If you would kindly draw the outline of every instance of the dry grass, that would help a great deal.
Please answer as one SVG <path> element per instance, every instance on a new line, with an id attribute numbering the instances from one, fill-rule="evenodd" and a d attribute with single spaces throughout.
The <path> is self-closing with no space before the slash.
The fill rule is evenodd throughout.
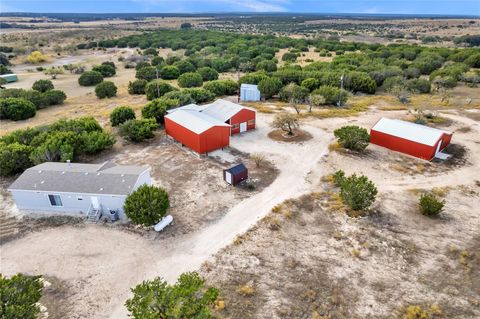
<path id="1" fill-rule="evenodd" d="M 255 289 L 250 285 L 248 284 L 244 284 L 246 285 L 241 285 L 237 290 L 238 293 L 244 296 L 250 296 L 254 294 L 255 293 Z"/>

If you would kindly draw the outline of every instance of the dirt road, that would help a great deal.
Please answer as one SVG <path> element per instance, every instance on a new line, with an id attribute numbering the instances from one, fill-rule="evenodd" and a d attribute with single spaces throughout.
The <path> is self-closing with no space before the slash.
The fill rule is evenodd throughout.
<path id="1" fill-rule="evenodd" d="M 313 135 L 313 139 L 303 144 L 289 144 L 270 141 L 266 135 L 270 131 L 268 118 L 259 114 L 257 122 L 261 123 L 259 128 L 254 132 L 232 138 L 232 146 L 244 152 L 252 153 L 259 152 L 266 154 L 267 158 L 273 161 L 281 173 L 273 184 L 262 192 L 243 201 L 232 209 L 217 223 L 189 236 L 182 238 L 177 238 L 157 253 L 158 266 L 152 268 L 146 279 L 160 276 L 173 283 L 181 273 L 198 269 L 202 263 L 218 251 L 233 241 L 236 236 L 243 233 L 255 224 L 260 219 L 268 214 L 274 206 L 289 198 L 298 196 L 309 191 L 312 184 L 322 176 L 319 163 L 328 151 L 328 145 L 331 141 L 332 136 L 317 128 L 308 126 L 303 128 Z M 122 302 L 129 296 L 126 294 L 118 295 L 118 303 L 112 302 L 111 304 L 113 311 L 109 318 L 126 318 L 127 314 Z"/>

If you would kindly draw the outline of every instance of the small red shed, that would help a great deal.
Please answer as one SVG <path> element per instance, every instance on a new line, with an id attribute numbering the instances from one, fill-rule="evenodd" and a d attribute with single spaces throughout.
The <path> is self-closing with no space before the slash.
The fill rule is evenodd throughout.
<path id="1" fill-rule="evenodd" d="M 165 130 L 167 135 L 200 154 L 207 153 L 225 147 L 229 147 L 230 125 L 222 122 L 217 119 L 197 111 L 191 110 L 177 110 L 170 113 L 165 116 Z"/>
<path id="2" fill-rule="evenodd" d="M 444 149 L 450 142 L 452 136 L 451 132 L 429 127 L 427 126 L 399 120 L 385 118 L 381 118 L 371 129 L 370 136 L 370 143 L 388 148 L 392 150 L 414 156 L 422 159 L 429 160 L 433 159 L 437 153 Z"/>
<path id="3" fill-rule="evenodd" d="M 248 179 L 248 169 L 243 165 L 245 164 L 239 164 L 235 166 L 224 170 L 223 173 L 224 180 L 229 184 L 234 186 L 247 179 Z"/>
<path id="4" fill-rule="evenodd" d="M 238 104 L 223 99 L 219 99 L 214 102 L 210 104 L 204 106 L 204 108 L 201 112 L 210 116 L 214 117 L 223 122 L 231 125 L 231 135 L 240 133 L 255 129 L 256 121 L 256 111 Z"/>

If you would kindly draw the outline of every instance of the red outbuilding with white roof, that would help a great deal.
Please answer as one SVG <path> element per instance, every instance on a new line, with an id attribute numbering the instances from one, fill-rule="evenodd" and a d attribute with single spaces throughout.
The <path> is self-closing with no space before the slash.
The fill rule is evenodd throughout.
<path id="1" fill-rule="evenodd" d="M 165 116 L 165 130 L 167 135 L 200 154 L 207 153 L 225 147 L 229 147 L 230 125 L 223 122 L 215 118 L 196 110 L 186 108 L 184 109 L 176 109 Z"/>
<path id="2" fill-rule="evenodd" d="M 370 143 L 388 148 L 395 151 L 400 152 L 426 160 L 431 160 L 451 142 L 452 132 L 450 132 L 414 123 L 398 120 L 385 118 L 381 118 L 371 129 L 370 136 Z"/>
<path id="3" fill-rule="evenodd" d="M 227 100 L 219 99 L 214 102 L 205 106 L 201 112 L 208 115 L 214 117 L 223 122 L 231 125 L 231 135 L 246 132 L 246 131 L 255 129 L 256 121 L 256 112 L 251 109 L 235 103 L 234 103 Z"/>

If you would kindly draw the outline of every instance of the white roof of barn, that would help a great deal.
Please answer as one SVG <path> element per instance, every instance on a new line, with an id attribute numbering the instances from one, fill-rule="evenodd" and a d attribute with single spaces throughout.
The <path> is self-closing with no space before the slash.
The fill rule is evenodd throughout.
<path id="1" fill-rule="evenodd" d="M 167 113 L 172 113 L 181 110 L 188 110 L 200 112 L 206 107 L 205 105 L 189 104 L 187 105 L 186 105 L 168 110 Z"/>
<path id="2" fill-rule="evenodd" d="M 443 134 L 453 134 L 450 132 L 422 125 L 400 120 L 384 118 L 381 118 L 372 128 L 372 130 L 383 133 L 402 138 L 408 140 L 416 142 L 422 144 L 430 146 L 434 146 Z"/>
<path id="3" fill-rule="evenodd" d="M 203 114 L 207 114 L 220 120 L 224 122 L 228 120 L 243 109 L 248 109 L 243 106 L 223 99 L 219 99 L 214 102 L 205 106 L 204 110 L 202 112 Z"/>
<path id="4" fill-rule="evenodd" d="M 107 162 L 99 164 L 66 163 L 60 162 L 46 162 L 28 169 L 8 188 L 11 190 L 44 191 L 70 193 L 104 194 L 113 195 L 127 195 L 132 191 L 140 175 L 149 169 L 147 167 L 135 166 L 117 165 L 111 162 Z"/>
<path id="5" fill-rule="evenodd" d="M 167 114 L 165 117 L 175 122 L 193 132 L 199 134 L 215 126 L 224 126 L 229 127 L 231 126 L 213 117 L 203 113 L 190 110 L 180 110 Z"/>

